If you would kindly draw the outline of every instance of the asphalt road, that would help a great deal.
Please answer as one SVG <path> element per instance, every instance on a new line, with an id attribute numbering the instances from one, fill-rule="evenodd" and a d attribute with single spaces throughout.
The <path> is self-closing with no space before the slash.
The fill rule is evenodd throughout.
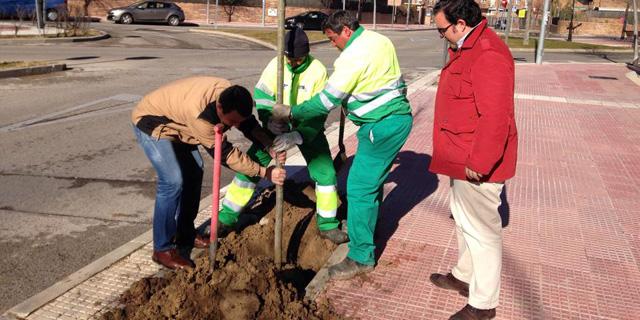
<path id="1" fill-rule="evenodd" d="M 190 26 L 170 27 L 158 25 L 115 25 L 111 23 L 101 23 L 93 26 L 110 32 L 112 38 L 96 42 L 26 45 L 0 45 L 0 60 L 48 60 L 65 62 L 72 70 L 53 74 L 20 78 L 0 79 L 0 227 L 0 251 L 4 257 L 0 268 L 0 313 L 49 286 L 149 229 L 151 225 L 154 191 L 155 172 L 135 142 L 129 119 L 131 109 L 144 94 L 172 80 L 194 75 L 211 75 L 225 78 L 250 88 L 256 83 L 263 68 L 276 52 L 250 43 L 189 31 Z M 441 67 L 443 45 L 435 31 L 396 32 L 384 32 L 394 41 L 405 77 L 409 82 L 423 74 Z M 546 61 L 604 62 L 625 61 L 631 54 L 602 56 L 583 54 L 548 54 L 544 55 Z M 331 70 L 338 51 L 327 43 L 312 47 L 312 54 L 318 58 Z M 206 170 L 202 196 L 209 194 L 211 172 Z M 517 61 L 533 61 L 533 53 L 515 53 Z M 248 143 L 235 133 L 230 138 L 245 147 Z M 232 172 L 224 170 L 223 186 L 231 180 Z M 210 169 L 210 159 L 206 158 L 206 167 Z"/>

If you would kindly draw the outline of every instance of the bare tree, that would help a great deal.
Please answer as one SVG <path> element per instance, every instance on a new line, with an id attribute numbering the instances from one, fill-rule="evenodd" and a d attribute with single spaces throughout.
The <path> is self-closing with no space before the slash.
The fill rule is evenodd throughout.
<path id="1" fill-rule="evenodd" d="M 228 18 L 228 22 L 231 22 L 232 17 L 235 12 L 237 6 L 241 6 L 244 2 L 244 0 L 227 0 L 223 2 L 223 7 L 224 11 Z"/>
<path id="2" fill-rule="evenodd" d="M 24 20 L 28 13 L 28 10 L 22 6 L 18 5 L 16 8 L 16 18 L 18 19 L 13 21 L 14 32 L 14 36 L 17 37 L 20 29 L 22 27 Z"/>
<path id="3" fill-rule="evenodd" d="M 331 8 L 334 1 L 335 0 L 321 0 L 321 2 L 324 8 L 329 9 Z"/>
<path id="4" fill-rule="evenodd" d="M 628 0 L 627 3 L 626 8 L 624 14 L 623 23 L 620 40 L 624 40 L 626 37 L 626 28 L 628 23 L 628 19 L 627 19 L 630 6 L 631 0 Z"/>
<path id="5" fill-rule="evenodd" d="M 64 29 L 64 36 L 80 36 L 88 34 L 89 24 L 90 20 L 85 15 L 85 8 L 74 7 L 70 12 L 70 16 L 64 18 L 65 22 Z"/>

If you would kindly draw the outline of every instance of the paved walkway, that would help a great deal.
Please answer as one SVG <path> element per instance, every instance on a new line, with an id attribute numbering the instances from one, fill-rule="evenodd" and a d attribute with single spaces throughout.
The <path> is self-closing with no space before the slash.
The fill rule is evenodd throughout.
<path id="1" fill-rule="evenodd" d="M 504 233 L 504 252 L 501 300 L 497 319 L 636 319 L 640 313 L 640 158 L 640 88 L 624 76 L 628 69 L 620 65 L 518 65 L 516 69 L 516 111 L 520 144 L 517 176 L 506 184 L 509 218 Z M 436 288 L 427 279 L 432 272 L 447 272 L 454 265 L 457 255 L 453 221 L 449 219 L 448 200 L 448 177 L 431 175 L 427 170 L 431 152 L 431 132 L 433 117 L 434 89 L 425 88 L 410 97 L 416 115 L 412 134 L 402 151 L 385 188 L 386 197 L 377 233 L 383 251 L 374 272 L 354 280 L 330 283 L 325 294 L 343 315 L 361 319 L 446 319 L 467 302 L 456 293 Z M 353 136 L 347 142 L 348 154 L 353 154 L 356 142 Z M 596 79 L 589 76 L 609 77 Z"/>
<path id="2" fill-rule="evenodd" d="M 516 68 L 516 109 L 520 148 L 517 176 L 506 184 L 509 218 L 505 220 L 502 290 L 498 319 L 636 319 L 640 311 L 640 168 L 640 87 L 625 76 L 628 71 L 623 65 L 605 64 L 546 64 L 541 66 L 519 64 Z M 465 304 L 465 300 L 454 293 L 433 287 L 428 280 L 429 273 L 449 271 L 457 256 L 453 221 L 448 218 L 448 178 L 431 174 L 427 170 L 430 159 L 434 95 L 433 79 L 425 77 L 410 85 L 410 96 L 415 116 L 413 131 L 393 168 L 385 188 L 385 199 L 377 235 L 381 254 L 375 272 L 347 281 L 330 282 L 324 292 L 339 312 L 356 319 L 445 319 Z M 149 260 L 151 249 L 149 232 L 52 287 L 12 311 L 30 319 L 90 319 L 115 305 L 117 297 L 135 280 L 158 272 L 159 268 Z M 356 146 L 355 128 L 348 124 L 345 136 L 348 154 L 352 155 Z M 210 213 L 209 199 L 204 199 L 198 221 L 203 221 Z M 300 165 L 301 157 L 293 156 L 287 165 Z M 337 130 L 330 130 L 329 141 L 336 142 Z M 78 285 L 77 279 L 88 278 Z"/>

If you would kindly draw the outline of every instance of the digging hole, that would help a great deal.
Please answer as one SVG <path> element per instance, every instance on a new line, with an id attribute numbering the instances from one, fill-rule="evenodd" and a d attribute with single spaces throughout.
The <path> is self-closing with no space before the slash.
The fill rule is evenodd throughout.
<path id="1" fill-rule="evenodd" d="M 316 226 L 315 204 L 302 191 L 308 185 L 288 183 L 285 187 L 285 200 L 283 216 L 283 247 L 286 251 L 287 263 L 279 269 L 275 267 L 273 260 L 275 192 L 271 189 L 263 192 L 258 196 L 251 209 L 243 214 L 247 223 L 221 240 L 216 256 L 215 269 L 211 269 L 207 249 L 197 253 L 195 258 L 196 268 L 192 270 L 182 270 L 174 272 L 167 272 L 163 278 L 153 277 L 143 279 L 133 284 L 121 297 L 119 306 L 103 315 L 102 319 L 343 319 L 331 307 L 326 298 L 314 302 L 304 301 L 305 288 L 324 264 L 337 246 L 330 241 L 321 238 Z"/>

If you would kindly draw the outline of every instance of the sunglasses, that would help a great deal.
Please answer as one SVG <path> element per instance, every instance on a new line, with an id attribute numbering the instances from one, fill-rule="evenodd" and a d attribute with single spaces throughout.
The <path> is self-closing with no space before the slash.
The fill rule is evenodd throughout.
<path id="1" fill-rule="evenodd" d="M 437 28 L 437 30 L 440 34 L 440 38 L 443 38 L 444 36 L 444 35 L 449 28 L 455 24 L 452 23 L 447 26 L 448 27 L 442 28 Z"/>

